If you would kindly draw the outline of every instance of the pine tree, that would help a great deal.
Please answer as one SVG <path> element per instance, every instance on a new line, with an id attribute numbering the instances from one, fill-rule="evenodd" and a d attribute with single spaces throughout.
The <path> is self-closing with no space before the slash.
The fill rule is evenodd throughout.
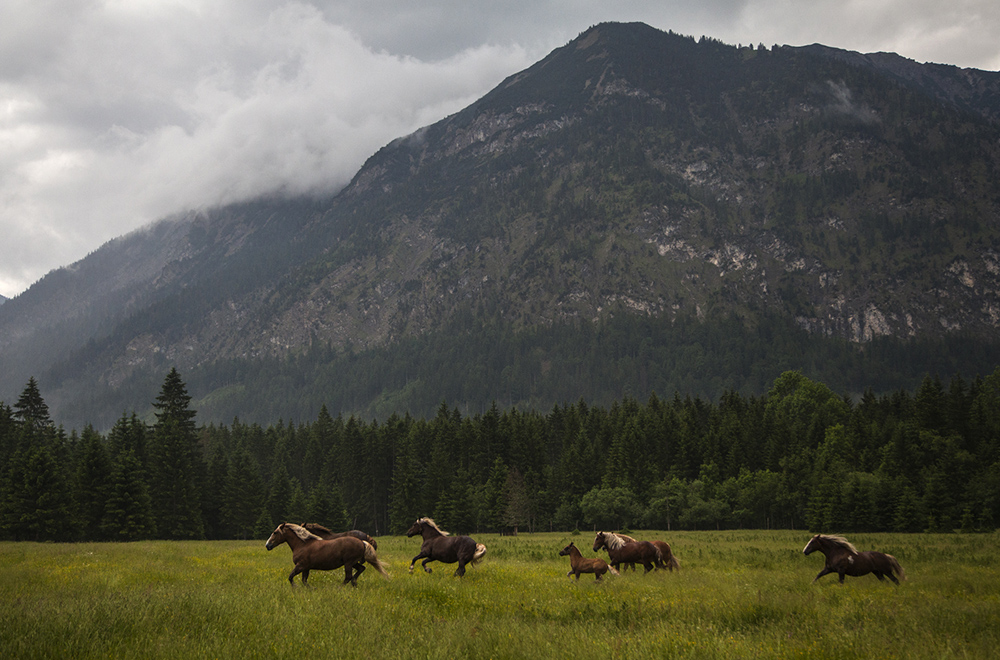
<path id="1" fill-rule="evenodd" d="M 156 535 L 155 522 L 152 506 L 152 501 L 142 465 L 132 447 L 126 447 L 119 452 L 113 462 L 102 526 L 104 538 L 120 541 L 131 541 L 152 538 Z"/>
<path id="2" fill-rule="evenodd" d="M 87 540 L 103 540 L 104 527 L 103 523 L 111 479 L 112 465 L 100 435 L 89 425 L 83 430 L 76 479 L 76 493 L 83 538 Z"/>
<path id="3" fill-rule="evenodd" d="M 204 471 L 193 419 L 197 413 L 189 408 L 191 398 L 177 371 L 174 367 L 166 377 L 160 394 L 153 405 L 157 412 L 149 450 L 151 496 L 156 517 L 156 527 L 159 537 L 169 539 L 199 539 L 204 537 L 200 482 Z"/>
<path id="4" fill-rule="evenodd" d="M 32 376 L 14 407 L 13 415 L 27 432 L 32 433 L 53 425 L 47 405 L 41 395 L 36 381 Z"/>
<path id="5" fill-rule="evenodd" d="M 221 516 L 223 523 L 223 533 L 226 538 L 248 539 L 253 537 L 261 509 L 264 505 L 263 483 L 252 457 L 245 447 L 239 447 L 229 457 L 226 474 L 221 487 L 222 491 Z"/>

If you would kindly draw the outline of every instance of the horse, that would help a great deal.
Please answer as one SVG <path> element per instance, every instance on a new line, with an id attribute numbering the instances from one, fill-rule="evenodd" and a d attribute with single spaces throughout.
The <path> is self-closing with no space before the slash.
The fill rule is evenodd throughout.
<path id="1" fill-rule="evenodd" d="M 325 527 L 316 523 L 304 523 L 299 526 L 304 528 L 323 539 L 330 540 L 347 536 L 352 536 L 368 543 L 372 545 L 373 548 L 377 550 L 377 543 L 375 538 L 360 530 L 352 530 L 344 532 L 336 533 Z"/>
<path id="2" fill-rule="evenodd" d="M 284 542 L 291 548 L 294 567 L 288 577 L 289 583 L 294 586 L 293 578 L 302 573 L 302 585 L 307 587 L 307 581 L 311 570 L 333 570 L 343 566 L 345 570 L 344 583 L 357 587 L 357 577 L 365 570 L 365 561 L 370 564 L 388 580 L 389 575 L 384 564 L 378 558 L 374 548 L 371 544 L 351 536 L 328 540 L 323 539 L 301 526 L 291 523 L 281 523 L 271 534 L 265 545 L 268 552 Z"/>
<path id="3" fill-rule="evenodd" d="M 670 546 L 666 541 L 655 540 L 650 542 L 660 550 L 663 561 L 663 565 L 671 572 L 675 569 L 680 570 L 680 563 L 677 557 L 673 553 Z M 658 571 L 661 566 L 657 566 Z"/>
<path id="4" fill-rule="evenodd" d="M 656 571 L 664 567 L 672 572 L 675 568 L 680 570 L 680 562 L 672 552 L 670 545 L 666 541 L 654 540 L 649 542 L 659 549 L 663 558 L 662 564 L 656 564 Z M 606 532 L 605 534 L 616 537 L 622 541 L 628 543 L 634 543 L 638 541 L 632 537 L 620 533 Z M 625 566 L 633 570 L 635 569 L 634 563 L 629 563 Z"/>
<path id="5" fill-rule="evenodd" d="M 663 555 L 659 548 L 647 541 L 625 541 L 612 533 L 598 532 L 596 536 L 593 548 L 595 552 L 604 547 L 608 552 L 610 559 L 610 564 L 616 568 L 623 563 L 640 563 L 644 565 L 645 573 L 663 565 Z"/>
<path id="6" fill-rule="evenodd" d="M 906 580 L 905 573 L 894 556 L 875 551 L 858 552 L 854 546 L 843 537 L 830 535 L 816 534 L 803 549 L 803 554 L 807 555 L 818 550 L 826 556 L 825 566 L 814 579 L 813 584 L 821 577 L 830 573 L 839 573 L 839 583 L 844 583 L 845 576 L 862 576 L 872 573 L 882 582 L 886 576 L 898 586 L 899 581 L 894 574 L 899 574 L 899 579 Z"/>
<path id="7" fill-rule="evenodd" d="M 464 576 L 466 564 L 476 565 L 487 551 L 486 546 L 476 542 L 468 536 L 451 536 L 446 532 L 441 530 L 431 518 L 424 517 L 416 520 L 407 532 L 407 538 L 420 534 L 423 540 L 419 554 L 414 557 L 409 568 L 411 574 L 417 560 L 423 558 L 422 566 L 425 572 L 431 573 L 432 569 L 427 566 L 428 562 L 437 561 L 460 564 L 453 575 L 460 577 Z"/>
<path id="8" fill-rule="evenodd" d="M 594 573 L 597 581 L 601 580 L 604 573 L 610 571 L 612 575 L 620 575 L 619 571 L 608 565 L 602 558 L 583 558 L 578 548 L 572 542 L 558 553 L 561 556 L 569 555 L 570 559 L 571 570 L 567 573 L 567 577 L 575 575 L 576 580 L 578 581 L 581 573 Z"/>

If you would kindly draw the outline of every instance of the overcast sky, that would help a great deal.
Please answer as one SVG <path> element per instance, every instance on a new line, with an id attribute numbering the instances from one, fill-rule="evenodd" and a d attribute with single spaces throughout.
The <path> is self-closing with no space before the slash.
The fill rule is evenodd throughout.
<path id="1" fill-rule="evenodd" d="M 893 51 L 911 59 L 1000 71 L 1000 3 L 995 0 L 548 0 L 4 0 L 0 5 L 0 295 L 15 296 L 52 269 L 73 263 L 111 239 L 172 213 L 235 201 L 269 192 L 324 193 L 343 187 L 368 156 L 388 142 L 463 108 L 511 74 L 524 68 L 601 21 L 643 21 L 655 27 L 697 37 L 707 35 L 731 44 L 823 44 L 864 52 Z"/>

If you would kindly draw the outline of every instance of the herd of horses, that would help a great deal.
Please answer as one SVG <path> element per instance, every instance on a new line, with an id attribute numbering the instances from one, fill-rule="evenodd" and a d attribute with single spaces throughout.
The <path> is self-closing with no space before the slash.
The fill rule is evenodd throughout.
<path id="1" fill-rule="evenodd" d="M 366 533 L 358 530 L 336 533 L 321 525 L 313 523 L 296 524 L 287 522 L 278 525 L 265 544 L 267 551 L 287 542 L 292 551 L 293 569 L 287 579 L 294 585 L 294 576 L 302 574 L 301 582 L 305 587 L 311 570 L 333 570 L 343 567 L 345 571 L 344 584 L 357 585 L 357 579 L 369 564 L 388 580 L 389 576 L 385 564 L 377 557 L 377 541 Z M 559 556 L 569 556 L 571 569 L 566 575 L 579 580 L 580 574 L 594 574 L 597 582 L 608 572 L 615 576 L 639 563 L 644 567 L 644 574 L 654 570 L 679 570 L 681 564 L 665 541 L 639 541 L 629 536 L 610 532 L 597 532 L 592 551 L 606 550 L 609 560 L 598 557 L 585 558 L 573 541 L 559 552 Z M 803 549 L 805 556 L 819 550 L 826 558 L 825 565 L 812 582 L 830 573 L 837 573 L 842 584 L 847 576 L 875 575 L 882 582 L 887 576 L 895 585 L 906 578 L 905 573 L 894 556 L 874 551 L 860 552 L 842 536 L 815 534 Z M 424 517 L 416 520 L 406 533 L 406 537 L 421 536 L 422 542 L 419 553 L 413 557 L 408 571 L 412 573 L 417 560 L 422 559 L 421 566 L 428 574 L 433 571 L 427 564 L 433 561 L 458 565 L 454 575 L 460 577 L 465 575 L 467 565 L 477 565 L 487 552 L 486 546 L 465 535 L 453 536 L 439 528 L 432 519 Z"/>

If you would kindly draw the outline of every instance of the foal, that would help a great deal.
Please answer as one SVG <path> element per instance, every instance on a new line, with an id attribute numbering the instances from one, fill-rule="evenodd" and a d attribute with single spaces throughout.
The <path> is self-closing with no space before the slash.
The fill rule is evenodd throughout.
<path id="1" fill-rule="evenodd" d="M 581 573 L 594 573 L 597 581 L 602 579 L 603 574 L 610 571 L 612 575 L 620 575 L 619 571 L 608 565 L 602 558 L 583 558 L 580 552 L 573 542 L 572 542 L 558 553 L 562 556 L 570 555 L 571 570 L 567 573 L 567 577 L 574 575 L 578 581 Z"/>

